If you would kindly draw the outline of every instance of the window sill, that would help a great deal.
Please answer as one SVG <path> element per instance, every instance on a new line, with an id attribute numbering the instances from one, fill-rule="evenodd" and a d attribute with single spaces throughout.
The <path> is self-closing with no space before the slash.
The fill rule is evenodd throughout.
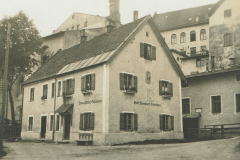
<path id="1" fill-rule="evenodd" d="M 91 94 L 92 94 L 92 91 L 82 91 L 82 92 L 84 95 Z"/>
<path id="2" fill-rule="evenodd" d="M 68 94 L 64 96 L 66 97 L 64 98 L 72 98 L 72 94 Z"/>
<path id="3" fill-rule="evenodd" d="M 171 99 L 172 97 L 172 95 L 162 95 L 162 98 L 167 99 Z"/>
<path id="4" fill-rule="evenodd" d="M 35 100 L 31 100 L 28 102 L 33 102 Z"/>
<path id="5" fill-rule="evenodd" d="M 135 91 L 129 90 L 125 90 L 124 93 L 127 94 L 135 94 L 137 92 Z"/>

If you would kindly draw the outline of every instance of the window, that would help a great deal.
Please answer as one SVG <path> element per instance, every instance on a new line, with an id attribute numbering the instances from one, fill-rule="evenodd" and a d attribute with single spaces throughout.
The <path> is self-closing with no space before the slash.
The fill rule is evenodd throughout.
<path id="1" fill-rule="evenodd" d="M 84 27 L 87 27 L 87 20 L 84 24 Z"/>
<path id="2" fill-rule="evenodd" d="M 58 114 L 56 117 L 56 131 L 59 131 L 59 127 L 60 117 Z"/>
<path id="3" fill-rule="evenodd" d="M 209 59 L 206 59 L 206 71 L 209 71 Z"/>
<path id="4" fill-rule="evenodd" d="M 53 124 L 54 121 L 53 117 L 54 119 L 53 115 L 50 115 L 50 131 L 54 130 L 53 129 Z"/>
<path id="5" fill-rule="evenodd" d="M 28 130 L 31 131 L 33 130 L 33 117 L 29 117 L 29 121 Z"/>
<path id="6" fill-rule="evenodd" d="M 236 112 L 240 112 L 240 94 L 236 94 Z"/>
<path id="7" fill-rule="evenodd" d="M 196 60 L 196 67 L 203 67 L 205 65 L 204 60 L 204 59 L 199 58 L 197 59 Z"/>
<path id="8" fill-rule="evenodd" d="M 77 25 L 77 30 L 81 29 L 80 28 L 80 24 Z"/>
<path id="9" fill-rule="evenodd" d="M 137 131 L 138 129 L 138 115 L 135 113 L 120 113 L 120 130 L 127 131 L 135 131 L 133 130 Z"/>
<path id="10" fill-rule="evenodd" d="M 240 81 L 240 74 L 237 74 L 236 77 L 236 81 Z"/>
<path id="11" fill-rule="evenodd" d="M 230 8 L 229 10 L 225 10 L 224 13 L 224 18 L 229 17 L 231 17 L 232 13 Z"/>
<path id="12" fill-rule="evenodd" d="M 69 28 L 67 28 L 66 31 L 69 31 Z"/>
<path id="13" fill-rule="evenodd" d="M 58 97 L 60 97 L 61 91 L 61 81 L 59 81 L 58 84 Z"/>
<path id="14" fill-rule="evenodd" d="M 224 47 L 228 46 L 232 46 L 233 44 L 232 38 L 232 34 L 230 32 L 229 34 L 225 34 L 224 37 Z"/>
<path id="15" fill-rule="evenodd" d="M 190 114 L 190 99 L 188 98 L 184 99 L 182 99 L 182 114 Z"/>
<path id="16" fill-rule="evenodd" d="M 196 54 L 196 47 L 191 47 L 190 49 L 190 53 L 191 55 Z"/>
<path id="17" fill-rule="evenodd" d="M 156 60 L 156 47 L 151 45 L 151 44 L 144 43 L 140 43 L 140 57 L 143 57 L 144 59 L 151 60 Z"/>
<path id="18" fill-rule="evenodd" d="M 206 40 L 207 39 L 206 34 L 206 30 L 204 29 L 203 28 L 200 32 L 200 40 Z"/>
<path id="19" fill-rule="evenodd" d="M 81 113 L 80 116 L 80 130 L 94 130 L 94 113 L 88 112 L 84 113 Z"/>
<path id="20" fill-rule="evenodd" d="M 122 73 L 120 73 L 120 90 L 133 91 L 137 92 L 137 76 L 133 76 L 132 74 Z"/>
<path id="21" fill-rule="evenodd" d="M 191 43 L 192 41 L 196 41 L 196 32 L 195 31 L 191 31 L 190 35 L 190 39 Z"/>
<path id="22" fill-rule="evenodd" d="M 44 86 L 43 84 L 43 94 L 42 99 L 47 99 L 48 85 L 49 84 L 45 84 Z"/>
<path id="23" fill-rule="evenodd" d="M 52 98 L 54 98 L 55 92 L 55 83 L 52 83 Z"/>
<path id="24" fill-rule="evenodd" d="M 188 83 L 185 81 L 181 80 L 181 87 L 184 88 L 188 87 Z"/>
<path id="25" fill-rule="evenodd" d="M 72 26 L 71 30 L 74 30 L 74 26 Z"/>
<path id="26" fill-rule="evenodd" d="M 68 79 L 63 81 L 63 95 L 69 95 L 74 93 L 75 84 L 75 80 L 73 77 L 72 79 Z"/>
<path id="27" fill-rule="evenodd" d="M 182 34 L 181 32 L 180 39 L 180 43 L 186 43 L 186 33 L 184 31 Z"/>
<path id="28" fill-rule="evenodd" d="M 30 88 L 30 101 L 34 101 L 34 88 Z"/>
<path id="29" fill-rule="evenodd" d="M 159 116 L 160 122 L 160 130 L 167 131 L 174 130 L 174 117 L 169 115 L 161 115 Z"/>
<path id="30" fill-rule="evenodd" d="M 211 97 L 212 103 L 212 113 L 221 113 L 221 96 L 213 96 Z"/>
<path id="31" fill-rule="evenodd" d="M 83 76 L 82 75 L 81 82 L 81 91 L 84 92 L 92 90 L 95 90 L 95 73 L 91 74 L 90 74 Z"/>
<path id="32" fill-rule="evenodd" d="M 202 46 L 201 47 L 201 51 L 207 51 L 206 45 Z"/>
<path id="33" fill-rule="evenodd" d="M 163 80 L 160 80 L 159 83 L 159 93 L 160 95 L 164 95 L 173 96 L 173 84 L 171 82 Z"/>
<path id="34" fill-rule="evenodd" d="M 149 37 L 149 32 L 146 32 L 146 36 Z"/>
<path id="35" fill-rule="evenodd" d="M 173 34 L 171 37 L 171 43 L 172 45 L 177 44 L 177 38 L 176 34 Z"/>

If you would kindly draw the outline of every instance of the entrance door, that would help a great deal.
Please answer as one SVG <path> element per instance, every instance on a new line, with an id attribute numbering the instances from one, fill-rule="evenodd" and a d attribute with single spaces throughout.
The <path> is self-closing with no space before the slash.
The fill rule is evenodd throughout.
<path id="1" fill-rule="evenodd" d="M 198 118 L 183 118 L 183 126 L 184 138 L 197 138 L 198 136 L 198 126 L 199 128 L 198 122 Z"/>
<path id="2" fill-rule="evenodd" d="M 64 129 L 65 127 L 64 132 L 64 138 L 65 140 L 69 140 L 70 138 L 70 131 L 71 119 L 71 115 L 69 114 L 65 114 L 65 124 Z"/>
<path id="3" fill-rule="evenodd" d="M 41 131 L 40 138 L 45 138 L 46 128 L 47 120 L 47 116 L 42 116 L 41 119 Z"/>

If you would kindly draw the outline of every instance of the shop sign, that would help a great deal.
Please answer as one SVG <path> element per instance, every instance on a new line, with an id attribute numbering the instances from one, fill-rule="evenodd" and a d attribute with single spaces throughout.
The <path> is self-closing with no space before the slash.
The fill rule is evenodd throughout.
<path id="1" fill-rule="evenodd" d="M 138 101 L 134 101 L 134 104 L 139 105 L 144 105 L 153 106 L 157 106 L 161 107 L 161 104 L 158 104 L 150 102 L 144 102 Z"/>
<path id="2" fill-rule="evenodd" d="M 83 102 L 79 101 L 79 105 L 81 105 L 86 104 L 84 105 L 88 104 L 97 103 L 101 103 L 103 101 L 101 100 L 93 100 L 91 101 L 85 101 Z"/>

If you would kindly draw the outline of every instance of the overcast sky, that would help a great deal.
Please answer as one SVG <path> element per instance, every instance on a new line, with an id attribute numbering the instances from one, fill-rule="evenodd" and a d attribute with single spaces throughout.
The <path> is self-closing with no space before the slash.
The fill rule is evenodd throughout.
<path id="1" fill-rule="evenodd" d="M 0 0 L 0 19 L 2 19 L 5 15 L 9 16 L 17 13 L 21 10 L 26 13 L 29 18 L 33 20 L 37 28 L 40 32 L 41 36 L 44 36 L 52 34 L 52 31 L 56 29 L 74 12 L 84 13 L 87 14 L 104 16 L 105 17 L 109 15 L 109 0 Z M 153 15 L 154 12 L 161 13 L 188 8 L 215 3 L 219 0 L 120 0 L 120 8 L 121 20 L 122 24 L 130 23 L 133 19 L 133 11 L 138 9 L 139 13 L 139 18 L 149 14 Z"/>

